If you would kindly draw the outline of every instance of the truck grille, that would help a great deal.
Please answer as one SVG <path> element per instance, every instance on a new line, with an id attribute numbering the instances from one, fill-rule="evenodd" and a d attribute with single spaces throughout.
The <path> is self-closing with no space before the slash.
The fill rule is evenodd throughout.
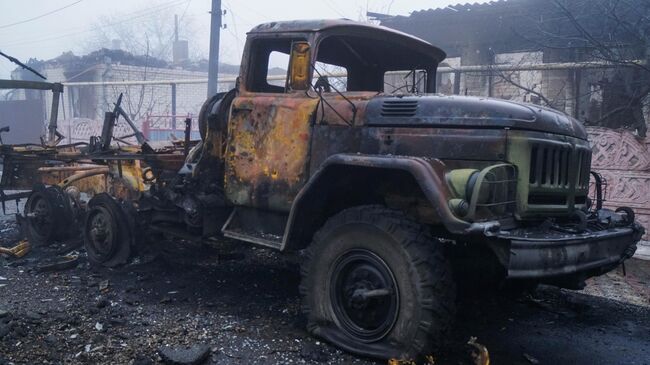
<path id="1" fill-rule="evenodd" d="M 385 100 L 382 104 L 381 111 L 381 115 L 385 117 L 412 117 L 416 115 L 418 104 L 418 100 L 401 100 Z"/>
<path id="2" fill-rule="evenodd" d="M 591 152 L 588 148 L 580 147 L 549 145 L 537 144 L 532 147 L 530 161 L 530 167 L 529 182 L 531 186 L 551 188 L 568 189 L 573 186 L 578 190 L 586 189 L 588 187 L 591 158 Z"/>

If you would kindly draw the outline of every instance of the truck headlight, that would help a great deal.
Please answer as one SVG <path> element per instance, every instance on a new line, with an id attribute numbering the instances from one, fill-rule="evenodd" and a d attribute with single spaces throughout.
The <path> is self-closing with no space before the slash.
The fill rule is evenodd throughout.
<path id="1" fill-rule="evenodd" d="M 475 169 L 456 169 L 450 171 L 446 174 L 446 178 L 449 186 L 450 186 L 455 196 L 462 199 L 469 200 L 469 196 L 480 170 Z"/>
<path id="2" fill-rule="evenodd" d="M 515 166 L 510 164 L 496 164 L 480 170 L 474 169 L 458 169 L 450 171 L 446 175 L 448 184 L 456 197 L 449 201 L 449 206 L 455 214 L 469 220 L 474 220 L 502 215 L 512 210 L 516 202 L 516 184 L 517 176 Z"/>

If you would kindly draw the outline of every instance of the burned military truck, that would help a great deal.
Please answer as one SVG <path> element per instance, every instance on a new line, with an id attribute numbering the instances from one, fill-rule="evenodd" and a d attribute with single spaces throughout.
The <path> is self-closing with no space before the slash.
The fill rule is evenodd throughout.
<path id="1" fill-rule="evenodd" d="M 70 198 L 84 213 L 68 219 L 83 221 L 83 234 L 88 257 L 95 264 L 112 266 L 124 263 L 146 241 L 137 237 L 141 232 L 154 231 L 190 239 L 226 237 L 286 252 L 297 251 L 304 255 L 300 290 L 309 332 L 351 352 L 378 358 L 412 358 L 434 352 L 452 325 L 457 283 L 465 272 L 491 267 L 483 273 L 508 282 L 531 284 L 543 282 L 579 289 L 587 278 L 610 271 L 632 255 L 643 232 L 629 207 L 612 211 L 602 208 L 602 185 L 598 175 L 590 171 L 591 152 L 584 127 L 569 116 L 547 108 L 501 100 L 435 94 L 436 69 L 446 53 L 422 40 L 390 29 L 343 20 L 273 22 L 257 26 L 249 32 L 236 89 L 208 99 L 198 115 L 202 141 L 171 150 L 155 149 L 145 140 L 136 152 L 111 145 L 110 127 L 119 115 L 119 104 L 107 117 L 103 135 L 82 150 L 76 161 L 60 158 L 67 164 L 86 161 L 105 166 L 105 174 L 112 179 L 105 192 L 96 194 L 86 203 Z M 30 229 L 38 229 L 54 211 L 65 212 L 67 190 L 39 186 L 33 194 L 43 202 L 38 211 L 28 203 L 23 220 Z M 288 76 L 279 81 L 269 74 L 270 60 L 279 55 L 288 58 Z M 17 170 L 19 152 L 6 152 L 4 183 Z M 160 161 L 177 161 L 181 150 L 185 160 L 177 165 Z M 55 152 L 47 161 L 57 160 Z"/>

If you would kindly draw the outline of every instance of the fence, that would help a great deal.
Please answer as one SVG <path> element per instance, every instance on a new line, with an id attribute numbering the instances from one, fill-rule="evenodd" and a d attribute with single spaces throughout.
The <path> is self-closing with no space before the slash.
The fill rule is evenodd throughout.
<path id="1" fill-rule="evenodd" d="M 184 120 L 188 117 L 193 118 L 192 137 L 199 138 L 196 118 L 207 93 L 207 78 L 185 80 L 121 81 L 66 83 L 58 112 L 59 130 L 67 139 L 62 143 L 88 141 L 91 135 L 100 135 L 104 112 L 110 109 L 120 93 L 124 93 L 123 108 L 151 140 L 183 138 Z M 439 93 L 487 96 L 547 105 L 563 111 L 585 122 L 596 120 L 607 113 L 605 98 L 607 84 L 602 82 L 621 69 L 617 66 L 600 62 L 585 63 L 560 63 L 502 64 L 482 66 L 439 67 L 436 82 Z M 611 206 L 633 206 L 640 214 L 639 219 L 650 229 L 650 190 L 650 152 L 648 140 L 643 140 L 629 132 L 600 128 L 591 128 L 589 132 L 594 148 L 593 168 L 608 177 Z M 21 94 L 25 100 L 41 100 L 42 121 L 48 120 L 51 103 L 47 92 L 35 91 Z M 392 89 L 404 89 L 400 82 L 407 85 L 412 75 L 389 74 Z M 234 87 L 236 77 L 221 77 L 218 91 L 225 91 Z M 344 88 L 346 83 L 345 74 L 335 74 L 330 77 L 338 88 Z M 121 121 L 116 127 L 116 136 L 131 134 L 127 124 Z M 282 76 L 272 76 L 273 81 L 282 83 Z M 648 104 L 642 112 L 648 120 Z M 452 59 L 447 61 L 451 65 L 461 63 Z"/>
<path id="2" fill-rule="evenodd" d="M 183 139 L 184 121 L 188 117 L 193 119 L 192 138 L 200 138 L 196 118 L 207 94 L 207 79 L 191 79 L 187 80 L 127 81 L 119 82 L 86 82 L 65 84 L 63 104 L 59 111 L 60 129 L 66 137 L 65 142 L 87 141 L 91 135 L 96 135 L 101 129 L 104 112 L 110 110 L 120 94 L 123 94 L 122 107 L 136 125 L 141 127 L 145 136 L 152 140 Z M 118 121 L 115 136 L 131 134 L 128 125 L 123 121 Z M 234 78 L 222 80 L 219 91 L 224 91 L 234 87 Z"/>
<path id="3" fill-rule="evenodd" d="M 599 172 L 608 183 L 605 206 L 613 209 L 623 206 L 634 208 L 638 221 L 645 227 L 647 232 L 644 239 L 650 239 L 650 138 L 641 139 L 626 131 L 595 127 L 589 127 L 588 132 L 593 151 L 592 162 L 592 169 Z"/>
<path id="4" fill-rule="evenodd" d="M 577 63 L 527 63 L 532 59 L 513 56 L 503 56 L 496 59 L 500 64 L 484 66 L 460 66 L 460 59 L 449 59 L 438 71 L 436 82 L 438 91 L 443 94 L 454 94 L 486 96 L 545 105 L 561 110 L 589 124 L 607 114 L 606 103 L 607 85 L 601 81 L 611 76 L 621 67 L 603 62 Z M 203 78 L 185 79 L 141 80 L 97 82 L 76 82 L 64 83 L 65 88 L 58 111 L 59 129 L 66 138 L 65 142 L 87 141 L 90 135 L 101 129 L 104 112 L 112 109 L 112 104 L 122 92 L 124 93 L 122 107 L 139 126 L 147 123 L 146 127 L 156 139 L 178 137 L 178 132 L 184 129 L 182 122 L 188 116 L 196 118 L 207 93 L 207 79 Z M 41 123 L 49 119 L 48 113 L 51 109 L 51 95 L 46 92 L 34 91 L 22 94 L 22 99 L 39 101 L 43 105 L 40 111 Z M 386 78 L 387 83 L 386 90 L 403 90 L 412 76 L 393 73 Z M 234 87 L 235 75 L 221 75 L 218 91 L 225 91 Z M 330 76 L 330 82 L 339 89 L 344 88 L 346 82 L 344 73 Z M 118 76 L 138 78 L 138 72 L 131 70 Z M 129 133 L 126 124 L 119 123 L 118 132 Z M 283 76 L 271 76 L 272 82 L 283 83 Z M 643 114 L 648 115 L 647 105 Z M 18 93 L 13 93 L 12 102 Z M 533 57 L 532 61 L 540 61 Z"/>
<path id="5" fill-rule="evenodd" d="M 495 64 L 484 66 L 461 66 L 461 58 L 449 58 L 438 70 L 436 81 L 439 93 L 486 96 L 545 105 L 561 110 L 589 124 L 601 119 L 608 111 L 608 90 L 620 86 L 603 81 L 614 79 L 614 75 L 630 68 L 602 62 L 576 63 L 543 63 L 541 54 L 529 53 L 499 54 L 495 58 Z M 196 116 L 207 94 L 207 80 L 204 73 L 175 70 L 151 69 L 117 65 L 101 65 L 93 69 L 91 80 L 111 80 L 109 81 L 65 82 L 65 91 L 61 97 L 58 118 L 62 126 L 60 130 L 72 141 L 86 136 L 77 132 L 77 121 L 82 120 L 81 130 L 85 130 L 89 120 L 102 121 L 104 112 L 110 109 L 120 93 L 124 93 L 123 108 L 138 124 L 150 115 L 162 116 L 160 120 L 148 118 L 152 129 L 156 129 L 156 124 L 165 124 L 171 116 L 171 129 L 179 121 L 174 117 Z M 0 98 L 15 103 L 24 100 L 40 102 L 43 106 L 38 111 L 40 123 L 48 120 L 52 102 L 51 93 L 43 91 L 29 91 L 11 90 L 0 93 Z M 404 83 L 408 84 L 409 80 L 399 74 L 393 74 L 386 78 L 386 90 L 402 90 Z M 235 75 L 220 75 L 219 91 L 225 91 L 235 86 Z M 344 73 L 330 78 L 330 82 L 338 89 L 346 87 Z M 16 113 L 16 117 L 0 115 L 0 124 L 5 119 L 26 119 Z M 275 75 L 270 78 L 282 85 L 283 77 Z M 321 69 L 322 73 L 336 72 L 341 68 Z M 65 73 L 59 69 L 53 77 L 64 77 Z M 647 105 L 644 114 L 648 115 Z"/>
<path id="6" fill-rule="evenodd" d="M 485 96 L 544 105 L 564 112 L 588 124 L 599 121 L 608 114 L 614 106 L 608 104 L 608 96 L 613 93 L 624 97 L 625 85 L 616 84 L 617 77 L 628 76 L 632 68 L 606 62 L 544 63 L 536 63 L 508 63 L 491 65 L 475 66 L 442 67 L 438 68 L 438 91 L 445 94 Z M 649 113 L 647 101 L 643 111 L 647 121 Z M 460 59 L 451 59 L 449 63 L 460 63 Z M 632 61 L 638 63 L 642 61 Z"/>

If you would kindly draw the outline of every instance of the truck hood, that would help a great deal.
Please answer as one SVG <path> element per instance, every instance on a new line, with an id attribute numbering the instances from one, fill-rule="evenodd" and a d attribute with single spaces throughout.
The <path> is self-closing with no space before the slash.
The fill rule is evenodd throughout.
<path id="1" fill-rule="evenodd" d="M 382 96 L 376 97 L 369 101 L 366 111 L 366 125 L 373 126 L 451 127 L 482 128 L 506 128 L 539 131 L 570 136 L 586 140 L 587 136 L 586 130 L 580 122 L 559 111 L 531 104 L 519 103 L 505 100 L 479 97 L 437 95 L 409 96 Z"/>

